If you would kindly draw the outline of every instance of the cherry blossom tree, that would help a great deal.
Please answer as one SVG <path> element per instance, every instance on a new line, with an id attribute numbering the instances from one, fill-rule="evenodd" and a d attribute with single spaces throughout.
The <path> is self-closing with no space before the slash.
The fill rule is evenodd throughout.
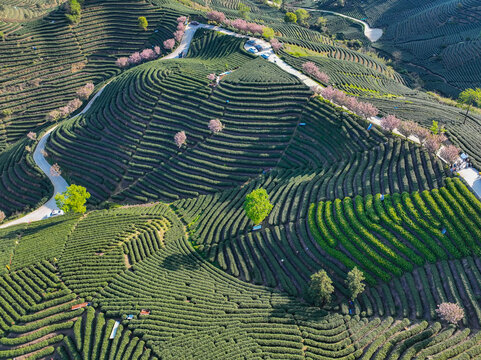
<path id="1" fill-rule="evenodd" d="M 59 110 L 60 118 L 64 118 L 68 116 L 70 113 L 70 108 L 68 106 L 64 106 L 57 109 Z"/>
<path id="2" fill-rule="evenodd" d="M 184 131 L 179 131 L 181 132 L 177 132 L 174 137 L 175 144 L 180 148 L 186 143 L 186 139 L 187 139 L 186 135 Z"/>
<path id="3" fill-rule="evenodd" d="M 36 133 L 31 131 L 27 134 L 27 137 L 31 140 L 35 141 L 37 137 Z"/>
<path id="4" fill-rule="evenodd" d="M 310 89 L 313 93 L 313 96 L 321 95 L 322 93 L 323 88 L 319 86 L 311 86 Z"/>
<path id="5" fill-rule="evenodd" d="M 69 109 L 69 114 L 73 112 L 78 109 L 82 105 L 82 101 L 80 99 L 76 98 L 68 102 L 67 106 Z"/>
<path id="6" fill-rule="evenodd" d="M 263 33 L 264 26 L 254 23 L 247 23 L 246 26 L 246 31 L 250 32 L 253 34 L 257 34 L 257 36 L 258 36 Z"/>
<path id="7" fill-rule="evenodd" d="M 185 23 L 187 19 L 187 17 L 185 16 L 180 16 L 175 20 L 179 23 Z"/>
<path id="8" fill-rule="evenodd" d="M 51 122 L 56 121 L 61 117 L 60 111 L 58 110 L 51 110 L 46 116 L 46 120 Z"/>
<path id="9" fill-rule="evenodd" d="M 408 137 L 411 135 L 415 134 L 416 129 L 418 126 L 418 124 L 413 121 L 402 121 L 398 127 L 399 128 L 397 128 L 400 133 L 406 137 Z"/>
<path id="10" fill-rule="evenodd" d="M 125 57 L 121 57 L 117 59 L 115 63 L 117 67 L 123 68 L 127 67 L 129 64 L 129 58 Z"/>
<path id="11" fill-rule="evenodd" d="M 215 133 L 221 132 L 223 130 L 224 126 L 219 119 L 212 119 L 211 121 L 210 119 L 208 126 L 209 130 Z"/>
<path id="12" fill-rule="evenodd" d="M 217 11 L 211 11 L 207 13 L 206 16 L 208 20 L 214 21 L 218 23 L 222 23 L 225 21 L 226 17 L 224 13 Z"/>
<path id="13" fill-rule="evenodd" d="M 329 81 L 329 76 L 323 72 L 321 72 L 317 66 L 312 62 L 307 62 L 302 65 L 303 71 L 304 71 L 315 78 L 322 82 L 327 84 Z"/>
<path id="14" fill-rule="evenodd" d="M 94 84 L 90 82 L 78 90 L 77 91 L 76 93 L 79 98 L 83 100 L 87 100 L 93 92 L 94 90 Z"/>
<path id="15" fill-rule="evenodd" d="M 207 79 L 211 81 L 215 81 L 216 79 L 217 78 L 215 73 L 212 73 L 207 75 Z"/>
<path id="16" fill-rule="evenodd" d="M 156 54 L 154 51 L 154 50 L 148 48 L 141 51 L 140 55 L 142 59 L 143 60 L 152 60 L 156 58 Z"/>
<path id="17" fill-rule="evenodd" d="M 418 138 L 420 142 L 422 142 L 430 135 L 430 131 L 427 129 L 419 125 L 417 125 L 414 129 L 414 130 L 413 134 Z"/>
<path id="18" fill-rule="evenodd" d="M 54 163 L 50 168 L 50 175 L 54 177 L 60 176 L 62 172 L 61 171 L 60 166 L 56 163 Z"/>
<path id="19" fill-rule="evenodd" d="M 48 157 L 48 153 L 43 149 L 41 149 L 40 152 L 41 153 L 43 157 Z"/>
<path id="20" fill-rule="evenodd" d="M 449 145 L 443 147 L 440 152 L 440 156 L 449 163 L 452 164 L 456 162 L 456 161 L 459 157 L 460 149 L 453 145 Z"/>
<path id="21" fill-rule="evenodd" d="M 164 48 L 167 50 L 172 50 L 175 45 L 175 40 L 174 38 L 170 38 L 172 39 L 165 40 L 163 43 Z"/>
<path id="22" fill-rule="evenodd" d="M 142 58 L 139 52 L 135 52 L 131 54 L 128 59 L 129 64 L 134 65 L 139 64 L 142 60 Z"/>
<path id="23" fill-rule="evenodd" d="M 155 46 L 154 49 L 154 53 L 155 51 L 156 55 L 160 55 L 161 53 L 161 48 L 159 46 Z"/>
<path id="24" fill-rule="evenodd" d="M 183 36 L 184 36 L 184 32 L 185 31 L 177 30 L 173 33 L 175 41 L 179 42 L 181 41 Z"/>
<path id="25" fill-rule="evenodd" d="M 367 119 L 368 119 L 375 116 L 379 113 L 379 111 L 375 106 L 370 103 L 366 102 L 358 102 L 358 104 L 355 113 Z"/>
<path id="26" fill-rule="evenodd" d="M 321 92 L 322 97 L 326 99 L 326 100 L 333 101 L 334 98 L 337 90 L 332 87 L 333 86 L 329 86 L 327 87 L 322 89 Z"/>
<path id="27" fill-rule="evenodd" d="M 232 21 L 231 22 L 231 26 L 238 30 L 239 31 L 247 31 L 247 22 L 243 19 L 239 19 L 239 18 Z"/>
<path id="28" fill-rule="evenodd" d="M 272 38 L 270 41 L 271 46 L 273 50 L 277 52 L 278 51 L 282 48 L 283 48 L 283 43 L 279 42 L 280 41 L 276 38 Z"/>
<path id="29" fill-rule="evenodd" d="M 436 308 L 436 312 L 440 317 L 441 319 L 455 325 L 464 318 L 464 309 L 457 304 L 453 303 L 446 302 L 439 304 L 437 310 Z"/>
<path id="30" fill-rule="evenodd" d="M 2 223 L 6 217 L 5 213 L 4 212 L 0 210 L 0 223 Z"/>
<path id="31" fill-rule="evenodd" d="M 178 23 L 177 28 L 177 30 L 184 32 L 185 30 L 185 25 L 182 23 Z"/>
<path id="32" fill-rule="evenodd" d="M 434 154 L 438 151 L 442 143 L 442 139 L 439 135 L 429 134 L 426 138 L 424 142 L 424 145 L 428 151 Z"/>
<path id="33" fill-rule="evenodd" d="M 391 132 L 399 126 L 401 122 L 402 121 L 393 115 L 387 115 L 381 119 L 381 126 L 383 129 Z"/>

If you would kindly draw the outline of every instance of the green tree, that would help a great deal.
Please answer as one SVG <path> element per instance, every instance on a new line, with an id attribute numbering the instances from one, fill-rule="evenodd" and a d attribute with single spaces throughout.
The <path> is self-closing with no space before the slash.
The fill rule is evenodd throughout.
<path id="1" fill-rule="evenodd" d="M 291 12 L 287 12 L 284 18 L 285 22 L 292 23 L 293 23 L 297 22 L 297 18 L 296 14 Z"/>
<path id="2" fill-rule="evenodd" d="M 305 9 L 297 9 L 295 12 L 295 14 L 297 18 L 297 23 L 299 23 L 301 25 L 307 25 L 307 20 L 308 20 L 310 15 L 309 14 Z"/>
<path id="3" fill-rule="evenodd" d="M 148 22 L 146 18 L 147 17 L 141 16 L 139 17 L 138 18 L 138 23 L 139 27 L 143 29 L 143 30 L 147 30 L 148 24 Z"/>
<path id="4" fill-rule="evenodd" d="M 321 270 L 311 276 L 311 279 L 308 291 L 309 296 L 316 306 L 320 306 L 329 303 L 331 300 L 332 293 L 334 292 L 334 287 L 330 278 L 327 274 L 325 270 Z"/>
<path id="5" fill-rule="evenodd" d="M 480 106 L 481 106 L 481 88 L 477 88 L 475 89 L 467 89 L 460 93 L 459 97 L 458 98 L 458 102 L 468 105 L 464 121 L 465 122 L 470 110 L 471 106 L 475 105 Z"/>
<path id="6" fill-rule="evenodd" d="M 275 36 L 274 30 L 272 28 L 268 27 L 264 27 L 263 30 L 263 37 L 269 40 Z"/>
<path id="7" fill-rule="evenodd" d="M 430 128 L 431 132 L 435 135 L 437 135 L 439 132 L 439 125 L 437 121 L 433 120 L 432 125 Z"/>
<path id="8" fill-rule="evenodd" d="M 327 18 L 321 16 L 317 18 L 316 25 L 319 27 L 324 27 L 326 26 L 328 21 Z"/>
<path id="9" fill-rule="evenodd" d="M 363 292 L 365 288 L 365 284 L 363 282 L 365 279 L 363 272 L 356 267 L 354 267 L 347 275 L 346 281 L 345 281 L 348 288 L 350 294 L 351 300 L 353 300 L 358 297 L 357 296 Z"/>
<path id="10" fill-rule="evenodd" d="M 237 7 L 237 9 L 239 12 L 239 16 L 245 19 L 249 19 L 249 13 L 251 9 L 245 4 L 241 2 L 240 2 Z"/>
<path id="11" fill-rule="evenodd" d="M 72 23 L 77 23 L 80 21 L 81 13 L 81 5 L 79 1 L 77 0 L 69 0 L 66 4 L 66 13 L 65 15 L 68 20 Z"/>
<path id="12" fill-rule="evenodd" d="M 55 200 L 58 208 L 62 210 L 66 213 L 71 212 L 80 213 L 84 213 L 86 210 L 85 204 L 87 199 L 89 199 L 91 195 L 87 192 L 85 187 L 78 185 L 73 184 L 68 187 L 66 191 L 62 193 L 57 193 L 55 196 Z"/>
<path id="13" fill-rule="evenodd" d="M 246 196 L 245 201 L 243 206 L 246 213 L 247 217 L 253 221 L 255 225 L 261 223 L 269 214 L 273 207 L 273 206 L 269 201 L 269 197 L 265 189 L 261 188 L 252 191 L 251 193 Z"/>

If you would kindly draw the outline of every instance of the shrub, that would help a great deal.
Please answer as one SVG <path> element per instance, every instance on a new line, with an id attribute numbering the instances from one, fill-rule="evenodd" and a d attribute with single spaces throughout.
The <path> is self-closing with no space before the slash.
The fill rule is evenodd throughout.
<path id="1" fill-rule="evenodd" d="M 255 225 L 260 223 L 268 216 L 274 206 L 269 202 L 269 197 L 265 189 L 259 188 L 246 195 L 245 201 L 243 207 L 245 211 L 248 218 L 253 221 Z"/>

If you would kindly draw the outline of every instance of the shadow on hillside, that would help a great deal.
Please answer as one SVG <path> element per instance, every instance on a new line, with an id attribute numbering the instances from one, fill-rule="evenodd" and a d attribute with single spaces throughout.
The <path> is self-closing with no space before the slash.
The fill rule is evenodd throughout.
<path id="1" fill-rule="evenodd" d="M 196 270 L 200 268 L 200 261 L 196 258 L 190 255 L 178 253 L 174 254 L 168 256 L 163 260 L 162 265 L 166 269 L 174 271 L 181 270 L 188 270 L 192 271 Z"/>

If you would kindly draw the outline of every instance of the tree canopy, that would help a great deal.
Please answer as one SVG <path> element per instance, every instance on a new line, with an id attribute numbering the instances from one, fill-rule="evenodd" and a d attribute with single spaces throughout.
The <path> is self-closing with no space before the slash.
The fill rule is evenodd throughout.
<path id="1" fill-rule="evenodd" d="M 66 213 L 72 212 L 79 213 L 83 213 L 86 211 L 85 202 L 90 198 L 91 194 L 87 192 L 85 187 L 78 185 L 73 184 L 66 188 L 68 189 L 65 192 L 55 195 L 55 200 L 58 208 L 62 210 Z"/>
<path id="2" fill-rule="evenodd" d="M 138 21 L 139 27 L 143 29 L 143 30 L 147 30 L 148 24 L 148 22 L 146 18 L 147 17 L 141 16 L 139 18 L 138 16 Z"/>
<path id="3" fill-rule="evenodd" d="M 293 23 L 297 22 L 297 18 L 296 14 L 291 12 L 287 12 L 285 15 L 284 20 L 289 23 L 289 22 Z"/>
<path id="4" fill-rule="evenodd" d="M 329 303 L 331 300 L 332 293 L 334 292 L 334 286 L 332 285 L 332 281 L 325 270 L 321 270 L 311 276 L 311 280 L 308 291 L 310 297 L 316 306 L 320 306 Z"/>
<path id="5" fill-rule="evenodd" d="M 273 206 L 269 201 L 269 197 L 265 189 L 261 188 L 252 191 L 251 193 L 247 195 L 244 204 L 244 209 L 248 218 L 252 220 L 254 223 L 256 225 L 263 221 L 269 214 L 273 207 Z"/>
<path id="6" fill-rule="evenodd" d="M 365 288 L 365 284 L 363 282 L 365 279 L 363 272 L 356 267 L 355 267 L 347 274 L 346 283 L 346 284 L 348 288 L 351 299 L 353 300 L 358 297 L 357 296 L 363 292 Z"/>

